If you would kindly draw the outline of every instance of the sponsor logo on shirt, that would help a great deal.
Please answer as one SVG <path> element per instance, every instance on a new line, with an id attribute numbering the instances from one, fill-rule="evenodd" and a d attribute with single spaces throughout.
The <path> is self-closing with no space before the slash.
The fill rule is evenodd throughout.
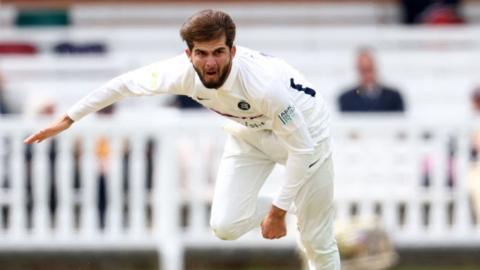
<path id="1" fill-rule="evenodd" d="M 256 128 L 260 128 L 264 126 L 265 126 L 265 122 L 261 121 L 263 122 L 254 122 L 244 121 L 244 125 L 249 128 L 255 129 Z"/>
<path id="2" fill-rule="evenodd" d="M 250 107 L 250 104 L 245 101 L 240 101 L 237 106 L 238 106 L 239 109 L 244 110 L 245 110 L 245 111 L 250 109 L 251 105 Z"/>
<path id="3" fill-rule="evenodd" d="M 281 121 L 283 125 L 287 125 L 288 123 L 292 121 L 295 116 L 295 109 L 293 106 L 289 105 L 285 110 L 281 112 L 278 116 Z"/>

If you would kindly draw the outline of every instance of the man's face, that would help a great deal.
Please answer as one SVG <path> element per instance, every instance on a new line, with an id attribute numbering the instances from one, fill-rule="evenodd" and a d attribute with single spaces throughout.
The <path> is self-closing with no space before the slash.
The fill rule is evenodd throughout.
<path id="1" fill-rule="evenodd" d="M 480 113 L 480 93 L 476 94 L 472 100 L 473 108 L 476 113 Z"/>
<path id="2" fill-rule="evenodd" d="M 357 67 L 358 73 L 360 77 L 361 83 L 363 87 L 373 87 L 376 83 L 376 73 L 374 61 L 370 55 L 368 54 L 361 54 L 358 56 L 357 63 Z"/>
<path id="3" fill-rule="evenodd" d="M 194 45 L 192 49 L 186 49 L 186 53 L 192 63 L 194 68 L 205 87 L 210 88 L 218 88 L 222 86 L 229 74 L 231 68 L 232 60 L 236 51 L 235 45 L 230 49 L 226 44 L 226 38 L 224 34 L 220 38 L 209 41 L 201 42 L 194 42 Z"/>

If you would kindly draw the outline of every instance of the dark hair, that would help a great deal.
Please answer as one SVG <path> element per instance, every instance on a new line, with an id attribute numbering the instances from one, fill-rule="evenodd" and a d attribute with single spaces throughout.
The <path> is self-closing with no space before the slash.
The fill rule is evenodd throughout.
<path id="1" fill-rule="evenodd" d="M 191 16 L 182 26 L 180 30 L 180 34 L 182 38 L 187 44 L 190 50 L 194 47 L 194 42 L 210 41 L 219 38 L 224 34 L 226 38 L 226 45 L 230 48 L 232 48 L 235 37 L 236 26 L 231 17 L 225 12 L 208 9 L 199 12 Z"/>

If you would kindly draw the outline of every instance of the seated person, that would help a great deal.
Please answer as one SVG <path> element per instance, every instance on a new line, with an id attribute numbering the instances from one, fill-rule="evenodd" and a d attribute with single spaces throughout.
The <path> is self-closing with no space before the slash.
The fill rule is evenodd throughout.
<path id="1" fill-rule="evenodd" d="M 357 56 L 357 68 L 360 81 L 358 85 L 348 90 L 341 95 L 338 100 L 340 112 L 404 112 L 405 108 L 403 99 L 400 93 L 396 90 L 380 84 L 377 78 L 375 63 L 372 53 L 367 49 L 361 49 Z"/>

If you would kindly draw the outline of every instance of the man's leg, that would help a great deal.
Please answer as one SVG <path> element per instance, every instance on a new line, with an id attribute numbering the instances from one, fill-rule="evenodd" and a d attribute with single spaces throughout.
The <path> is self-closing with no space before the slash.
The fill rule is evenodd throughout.
<path id="1" fill-rule="evenodd" d="M 300 232 L 300 239 L 311 269 L 314 270 L 340 270 L 340 262 L 339 255 L 334 235 L 334 217 L 333 194 L 333 169 L 331 156 L 320 165 L 300 190 L 295 201 L 298 224 L 298 228 Z"/>
<path id="2" fill-rule="evenodd" d="M 252 229 L 260 226 L 261 222 L 271 207 L 272 199 L 259 197 L 258 194 L 266 179 L 274 167 L 275 163 L 259 150 L 248 143 L 240 139 L 233 136 L 229 136 L 220 165 L 215 187 L 212 209 L 212 213 L 210 222 L 213 231 L 216 236 L 224 240 L 232 240 L 236 239 Z"/>

